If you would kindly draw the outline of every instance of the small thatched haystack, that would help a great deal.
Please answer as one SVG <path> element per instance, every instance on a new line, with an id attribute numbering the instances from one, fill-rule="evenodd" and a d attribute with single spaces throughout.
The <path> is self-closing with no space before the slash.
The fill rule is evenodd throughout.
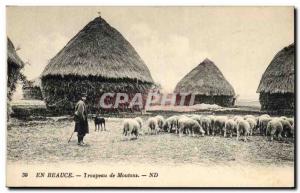
<path id="1" fill-rule="evenodd" d="M 10 101 L 12 96 L 12 95 L 16 88 L 16 84 L 18 80 L 23 79 L 23 76 L 21 72 L 19 71 L 24 67 L 24 63 L 23 62 L 17 54 L 15 48 L 13 44 L 9 38 L 7 38 L 7 67 L 8 71 L 7 72 L 8 76 L 7 81 L 7 96 Z"/>
<path id="2" fill-rule="evenodd" d="M 274 58 L 269 65 L 262 77 L 259 85 L 257 91 L 260 95 L 259 99 L 261 104 L 261 110 L 272 111 L 280 113 L 289 112 L 294 112 L 294 103 L 295 99 L 294 88 L 294 63 L 295 61 L 294 44 L 292 44 L 284 48 L 276 54 Z"/>
<path id="3" fill-rule="evenodd" d="M 22 89 L 23 91 L 23 99 L 28 100 L 41 100 L 43 99 L 41 89 L 41 79 L 39 78 L 37 78 L 30 81 L 27 81 L 27 83 L 23 85 Z"/>
<path id="4" fill-rule="evenodd" d="M 206 103 L 207 104 L 216 104 L 222 106 L 230 106 L 234 105 L 234 99 L 235 93 L 233 88 L 223 75 L 216 65 L 208 59 L 206 59 L 202 62 L 184 77 L 176 86 L 174 93 L 189 93 L 195 95 L 195 100 L 194 104 Z M 185 105 L 188 105 L 191 96 L 187 96 L 186 99 Z M 177 104 L 181 103 L 180 102 L 180 98 L 178 94 L 176 102 L 177 100 Z"/>
<path id="5" fill-rule="evenodd" d="M 148 68 L 132 46 L 117 30 L 112 27 L 101 17 L 98 17 L 89 23 L 74 37 L 66 45 L 54 58 L 52 58 L 42 73 L 42 88 L 43 96 L 48 108 L 55 110 L 59 112 L 66 111 L 73 111 L 75 102 L 78 100 L 78 96 L 83 92 L 87 92 L 88 97 L 87 100 L 88 105 L 94 109 L 99 107 L 99 100 L 103 93 L 109 92 L 112 93 L 121 92 L 130 94 L 132 96 L 136 93 L 147 93 L 153 82 L 151 75 Z"/>

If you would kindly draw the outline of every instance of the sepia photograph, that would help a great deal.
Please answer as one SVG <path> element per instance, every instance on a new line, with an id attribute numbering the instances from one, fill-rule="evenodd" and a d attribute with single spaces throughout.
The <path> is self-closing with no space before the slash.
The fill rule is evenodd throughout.
<path id="1" fill-rule="evenodd" d="M 6 42 L 7 47 L 6 154 L 6 187 L 77 187 L 136 188 L 140 187 L 159 188 L 295 188 L 296 130 L 295 33 L 295 8 L 290 6 L 12 6 L 6 6 Z"/>

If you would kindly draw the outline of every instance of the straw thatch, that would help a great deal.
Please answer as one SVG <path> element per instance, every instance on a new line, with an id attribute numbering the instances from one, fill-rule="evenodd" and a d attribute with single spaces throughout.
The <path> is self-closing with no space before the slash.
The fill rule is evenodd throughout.
<path id="1" fill-rule="evenodd" d="M 36 78 L 27 82 L 28 83 L 24 84 L 22 88 L 23 92 L 23 99 L 28 100 L 41 100 L 43 99 L 41 89 L 41 80 L 38 76 L 38 78 Z"/>
<path id="2" fill-rule="evenodd" d="M 202 62 L 190 72 L 182 79 L 180 81 L 176 86 L 174 93 L 190 93 L 196 95 L 195 100 L 195 104 L 199 103 L 216 104 L 223 106 L 233 106 L 235 93 L 233 88 L 223 75 L 216 65 L 208 59 L 206 59 Z"/>
<path id="3" fill-rule="evenodd" d="M 7 85 L 8 89 L 7 90 L 7 96 L 10 101 L 12 96 L 12 95 L 16 88 L 16 84 L 18 80 L 23 79 L 24 77 L 20 71 L 24 66 L 24 64 L 23 62 L 17 54 L 15 48 L 13 44 L 9 38 L 7 38 L 7 74 L 8 72 Z"/>
<path id="4" fill-rule="evenodd" d="M 14 46 L 12 42 L 8 37 L 7 39 L 7 61 L 8 65 L 12 65 L 16 67 L 17 68 L 22 68 L 24 67 L 24 63 L 23 62 L 17 54 Z"/>
<path id="5" fill-rule="evenodd" d="M 294 80 L 295 82 L 294 73 L 295 75 L 294 68 L 295 56 L 294 49 L 294 43 L 279 51 L 275 56 L 267 68 L 262 77 L 256 93 L 260 93 L 260 101 L 262 110 L 274 111 L 290 110 L 294 110 L 294 97 L 295 99 L 294 90 Z"/>
<path id="6" fill-rule="evenodd" d="M 42 74 L 42 89 L 43 95 L 48 107 L 55 109 L 60 112 L 64 110 L 69 111 L 73 110 L 74 103 L 78 100 L 78 96 L 83 92 L 87 92 L 88 96 L 88 101 L 90 108 L 96 108 L 99 99 L 104 92 L 115 92 L 138 93 L 136 92 L 146 93 L 153 83 L 150 71 L 135 50 L 130 44 L 117 30 L 112 27 L 101 17 L 98 17 L 89 23 L 74 37 L 66 45 L 49 63 L 44 70 Z"/>
<path id="7" fill-rule="evenodd" d="M 58 75 L 65 76 L 63 75 L 86 76 L 95 76 L 105 78 L 125 78 L 138 80 L 144 82 L 148 82 L 152 83 L 153 81 L 148 68 L 132 46 L 117 30 L 112 27 L 101 17 L 98 17 L 89 23 L 74 37 L 66 45 L 49 63 L 44 70 L 42 74 L 43 77 L 51 75 Z"/>
<path id="8" fill-rule="evenodd" d="M 263 75 L 257 90 L 257 93 L 261 93 L 261 92 L 274 94 L 272 93 L 294 93 L 294 62 L 295 58 L 294 49 L 294 44 L 292 44 L 288 46 L 279 51 L 269 65 Z"/>

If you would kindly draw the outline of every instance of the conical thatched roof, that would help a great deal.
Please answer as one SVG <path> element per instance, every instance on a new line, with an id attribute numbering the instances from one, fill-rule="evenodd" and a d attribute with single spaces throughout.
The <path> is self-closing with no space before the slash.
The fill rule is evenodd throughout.
<path id="1" fill-rule="evenodd" d="M 105 78 L 110 78 L 117 79 L 121 78 L 136 79 L 140 81 L 153 83 L 153 81 L 148 68 L 132 46 L 117 30 L 112 27 L 101 17 L 98 17 L 89 23 L 76 35 L 70 40 L 67 44 L 49 63 L 44 70 L 42 74 L 43 77 L 50 75 L 59 75 L 63 76 L 67 75 L 82 76 L 95 76 Z"/>
<path id="2" fill-rule="evenodd" d="M 17 54 L 15 48 L 13 44 L 9 38 L 7 38 L 7 61 L 9 65 L 13 65 L 18 68 L 22 68 L 24 65 L 23 61 L 20 58 Z"/>
<path id="3" fill-rule="evenodd" d="M 221 72 L 218 68 L 213 62 L 208 59 L 206 59 L 202 62 L 190 72 L 177 84 L 174 92 L 177 93 L 192 93 L 198 95 L 214 96 L 219 95 L 230 96 L 234 96 L 235 94 L 233 87 L 230 84 L 225 78 Z"/>
<path id="4" fill-rule="evenodd" d="M 284 48 L 277 53 L 274 58 L 271 62 L 266 70 L 263 75 L 257 90 L 257 93 L 263 92 L 266 93 L 294 93 L 294 64 L 295 58 L 294 47 L 294 43 Z"/>

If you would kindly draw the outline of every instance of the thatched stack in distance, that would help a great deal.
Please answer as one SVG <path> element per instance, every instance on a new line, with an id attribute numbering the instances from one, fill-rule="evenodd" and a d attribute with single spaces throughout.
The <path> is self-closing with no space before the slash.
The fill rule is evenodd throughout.
<path id="1" fill-rule="evenodd" d="M 279 51 L 275 56 L 271 62 L 262 76 L 260 83 L 257 90 L 257 93 L 260 93 L 259 100 L 261 104 L 261 110 L 263 110 L 271 112 L 271 111 L 279 113 L 283 113 L 294 112 L 294 103 L 295 99 L 294 88 L 294 83 L 295 79 L 294 78 L 295 74 L 294 69 L 295 55 L 294 51 L 295 49 L 294 43 Z"/>
<path id="2" fill-rule="evenodd" d="M 43 99 L 41 89 L 41 80 L 39 77 L 29 81 L 27 81 L 27 83 L 23 85 L 22 89 L 23 93 L 23 99 L 28 100 L 41 100 Z"/>
<path id="3" fill-rule="evenodd" d="M 234 106 L 234 99 L 235 93 L 233 88 L 223 75 L 216 65 L 208 59 L 206 59 L 202 62 L 184 77 L 176 86 L 174 93 L 190 93 L 195 95 L 195 100 L 194 104 L 206 103 L 207 104 L 216 104 L 222 106 Z M 176 104 L 179 104 L 180 100 L 179 94 L 177 97 Z M 188 95 L 185 105 L 189 104 L 189 97 Z"/>
<path id="4" fill-rule="evenodd" d="M 108 92 L 121 92 L 133 95 L 138 92 L 141 93 L 147 93 L 153 82 L 151 75 L 148 68 L 135 50 L 131 45 L 117 30 L 112 27 L 101 17 L 98 17 L 89 23 L 67 43 L 67 45 L 51 60 L 42 73 L 42 90 L 44 98 L 48 107 L 60 111 L 73 111 L 74 103 L 78 100 L 78 96 L 83 92 L 87 92 L 88 96 L 88 103 L 90 107 L 97 108 L 101 94 Z"/>
<path id="5" fill-rule="evenodd" d="M 7 96 L 10 101 L 12 96 L 12 95 L 16 88 L 16 84 L 18 80 L 22 78 L 22 73 L 21 75 L 20 70 L 24 67 L 24 63 L 23 62 L 17 54 L 15 48 L 13 44 L 9 38 L 7 38 L 7 73 L 8 75 L 7 84 L 8 89 L 7 90 Z"/>

